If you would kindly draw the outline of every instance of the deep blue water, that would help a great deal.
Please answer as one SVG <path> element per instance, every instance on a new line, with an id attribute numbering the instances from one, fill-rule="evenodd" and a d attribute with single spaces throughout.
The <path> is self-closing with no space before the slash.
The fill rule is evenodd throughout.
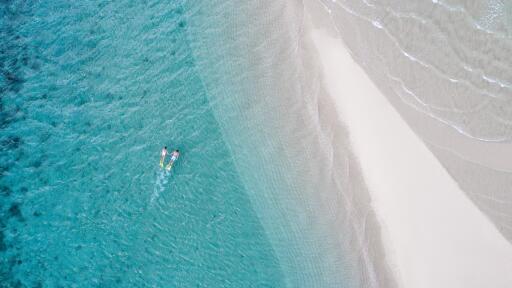
<path id="1" fill-rule="evenodd" d="M 0 126 L 0 287 L 281 287 L 284 280 L 279 263 L 250 203 L 210 107 L 211 100 L 198 75 L 187 37 L 191 4 L 184 1 L 123 1 L 114 2 L 84 1 L 0 1 Z M 165 173 L 157 166 L 162 145 L 181 149 L 182 156 L 170 173 Z"/>

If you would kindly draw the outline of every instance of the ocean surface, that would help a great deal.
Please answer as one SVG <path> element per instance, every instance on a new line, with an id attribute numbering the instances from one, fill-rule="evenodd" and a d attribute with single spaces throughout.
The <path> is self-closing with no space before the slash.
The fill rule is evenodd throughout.
<path id="1" fill-rule="evenodd" d="M 275 90 L 289 74 L 293 92 L 301 88 L 293 65 L 269 74 L 269 68 L 281 59 L 296 59 L 294 41 L 300 16 L 279 0 L 268 5 L 258 1 L 241 4 L 234 1 L 12 1 L 0 2 L 0 166 L 0 287 L 349 287 L 353 268 L 340 247 L 340 231 L 332 228 L 332 219 L 319 217 L 326 204 L 335 211 L 327 186 L 318 181 L 331 175 L 315 164 L 313 152 L 300 147 L 297 155 L 283 148 L 296 145 L 273 132 L 286 117 L 269 108 L 280 105 L 275 96 L 288 90 Z M 157 165 L 163 145 L 181 150 L 181 156 L 171 172 L 165 172 Z M 293 107 L 295 123 L 284 121 L 300 139 L 309 134 L 302 121 L 301 107 Z M 275 45 L 283 56 L 260 48 Z M 248 92 L 273 91 L 260 98 Z M 288 22 L 279 22 L 283 14 L 291 17 Z"/>
<path id="2" fill-rule="evenodd" d="M 283 287 L 283 275 L 278 261 L 248 198 L 216 120 L 212 113 L 207 95 L 198 74 L 187 38 L 189 4 L 184 1 L 110 1 L 2 1 L 0 8 L 1 130 L 0 134 L 1 152 L 0 287 Z M 158 167 L 159 153 L 164 145 L 182 150 L 182 156 L 169 174 Z"/>

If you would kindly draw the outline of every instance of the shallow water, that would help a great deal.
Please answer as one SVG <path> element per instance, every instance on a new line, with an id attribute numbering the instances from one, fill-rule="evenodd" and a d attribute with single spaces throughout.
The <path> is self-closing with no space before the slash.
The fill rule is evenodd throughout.
<path id="1" fill-rule="evenodd" d="M 198 76 L 187 38 L 190 5 L 182 1 L 137 3 L 130 1 L 103 2 L 83 1 L 76 2 L 60 1 L 26 3 L 22 1 L 4 1 L 1 5 L 1 79 L 1 191 L 0 278 L 3 286 L 56 287 L 280 287 L 285 276 L 246 193 L 210 106 L 210 100 Z M 183 155 L 170 173 L 163 172 L 158 166 L 159 152 L 163 145 L 180 149 Z"/>
<path id="2" fill-rule="evenodd" d="M 369 1 L 365 0 L 351 1 L 341 0 L 333 1 L 321 0 L 329 11 L 341 34 L 357 60 L 380 86 L 391 91 L 407 104 L 441 122 L 449 125 L 463 135 L 477 140 L 498 142 L 512 140 L 512 118 L 510 94 L 512 90 L 512 75 L 509 68 L 512 64 L 509 56 L 512 50 L 512 18 L 512 5 L 506 1 L 494 0 L 462 1 L 458 0 L 412 1 Z"/>
<path id="3" fill-rule="evenodd" d="M 309 38 L 310 20 L 306 19 L 304 3 L 295 1 L 223 1 L 219 6 L 194 5 L 195 12 L 203 21 L 190 21 L 189 39 L 216 118 L 234 159 L 240 177 L 278 258 L 288 287 L 369 287 L 365 265 L 358 257 L 366 251 L 366 243 L 358 242 L 355 230 L 360 227 L 353 222 L 355 201 L 352 192 L 348 164 L 345 135 L 337 125 L 335 111 L 322 92 L 319 63 Z"/>

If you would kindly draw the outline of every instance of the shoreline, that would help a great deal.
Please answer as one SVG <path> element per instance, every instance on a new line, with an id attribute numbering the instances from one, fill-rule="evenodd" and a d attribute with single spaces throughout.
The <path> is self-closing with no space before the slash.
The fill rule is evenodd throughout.
<path id="1" fill-rule="evenodd" d="M 507 274 L 507 267 L 512 267 L 512 247 L 503 236 L 478 208 L 471 202 L 426 146 L 414 133 L 350 55 L 342 40 L 321 29 L 315 29 L 311 34 L 322 61 L 326 87 L 336 105 L 342 122 L 347 124 L 353 148 L 361 164 L 365 182 L 369 187 L 372 204 L 383 231 L 384 250 L 397 281 L 401 287 L 508 287 L 512 281 L 512 276 Z M 326 22 L 317 16 L 316 21 Z M 324 10 L 324 17 L 329 18 L 328 14 Z M 496 279 L 495 275 L 503 275 Z"/>
<path id="2" fill-rule="evenodd" d="M 321 122 L 319 131 L 321 136 L 327 134 L 328 145 L 335 163 L 332 177 L 337 178 L 340 185 L 330 193 L 338 194 L 342 199 L 337 208 L 343 210 L 346 223 L 344 227 L 337 227 L 341 231 L 347 231 L 352 238 L 345 248 L 352 249 L 354 264 L 358 266 L 356 279 L 360 282 L 355 287 L 384 287 L 391 288 L 399 286 L 389 264 L 382 241 L 382 231 L 375 211 L 372 206 L 372 199 L 365 181 L 362 168 L 350 142 L 350 128 L 341 120 L 339 112 L 336 106 L 337 102 L 332 96 L 325 82 L 326 77 L 319 49 L 314 41 L 314 36 L 320 30 L 334 37 L 336 33 L 324 8 L 317 0 L 304 1 L 305 14 L 303 24 L 303 47 L 311 46 L 301 56 L 316 62 L 318 70 L 316 80 L 320 85 L 316 94 L 319 108 L 316 112 Z"/>
<path id="3" fill-rule="evenodd" d="M 332 147 L 332 138 L 347 139 L 331 120 L 336 114 L 327 97 L 316 97 L 320 75 L 319 63 L 310 54 L 315 51 L 303 29 L 303 6 L 293 1 L 277 1 L 267 5 L 251 2 L 231 7 L 219 7 L 219 11 L 204 15 L 215 15 L 223 22 L 207 21 L 210 29 L 206 29 L 198 22 L 189 24 L 191 43 L 202 81 L 207 90 L 215 117 L 220 126 L 224 139 L 230 150 L 240 178 L 283 270 L 287 287 L 369 287 L 359 284 L 371 277 L 371 273 L 355 271 L 367 266 L 357 255 L 352 223 L 350 218 L 365 219 L 357 208 L 343 207 L 354 195 L 342 195 L 339 188 L 363 183 L 343 181 L 333 175 L 348 175 L 345 158 L 346 152 Z M 222 51 L 222 57 L 212 58 L 209 50 Z M 248 17 L 233 17 L 232 11 Z M 369 253 L 379 253 L 370 249 Z"/>

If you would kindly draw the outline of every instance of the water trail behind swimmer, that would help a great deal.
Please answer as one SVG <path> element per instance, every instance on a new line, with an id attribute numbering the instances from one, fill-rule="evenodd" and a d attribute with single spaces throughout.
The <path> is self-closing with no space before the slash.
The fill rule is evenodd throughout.
<path id="1" fill-rule="evenodd" d="M 152 195 L 151 194 L 150 203 L 148 204 L 152 205 L 154 201 L 158 198 L 160 194 L 164 189 L 168 181 L 167 177 L 169 173 L 167 171 L 163 170 L 158 170 L 157 175 Z"/>

